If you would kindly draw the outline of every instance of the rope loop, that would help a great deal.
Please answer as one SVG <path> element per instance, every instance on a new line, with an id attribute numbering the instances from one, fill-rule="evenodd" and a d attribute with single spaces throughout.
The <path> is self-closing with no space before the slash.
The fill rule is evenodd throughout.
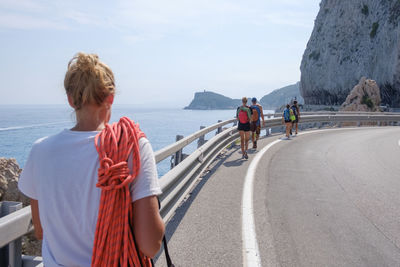
<path id="1" fill-rule="evenodd" d="M 145 257 L 136 247 L 132 231 L 133 217 L 132 199 L 129 188 L 129 184 L 135 179 L 139 172 L 140 168 L 139 139 L 145 136 L 141 131 L 138 124 L 123 116 L 119 122 L 111 125 L 107 124 L 105 128 L 95 137 L 95 144 L 99 158 L 98 181 L 96 186 L 101 189 L 101 194 L 92 257 L 92 267 L 105 266 L 119 266 L 123 267 L 134 266 L 140 266 L 147 267 L 151 266 L 151 262 L 149 258 Z M 132 157 L 132 170 L 129 169 L 127 160 Z"/>

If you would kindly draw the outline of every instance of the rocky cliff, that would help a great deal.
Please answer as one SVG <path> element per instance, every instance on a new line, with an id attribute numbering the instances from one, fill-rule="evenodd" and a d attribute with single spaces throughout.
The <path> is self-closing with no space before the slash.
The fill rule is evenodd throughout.
<path id="1" fill-rule="evenodd" d="M 342 104 L 351 90 L 363 76 L 376 81 L 381 90 L 382 103 L 395 107 L 400 107 L 400 0 L 353 0 L 349 1 L 337 0 L 322 0 L 320 4 L 320 10 L 316 19 L 314 28 L 301 62 L 301 81 L 300 90 L 306 104 L 323 104 L 327 105 Z"/>
<path id="2" fill-rule="evenodd" d="M 291 85 L 283 87 L 284 88 L 277 89 L 268 94 L 264 96 L 260 99 L 260 103 L 263 107 L 265 109 L 275 109 L 289 103 L 292 100 L 297 99 L 297 100 L 299 104 L 303 104 L 304 103 L 304 99 L 302 98 L 300 94 L 299 89 L 300 82 L 296 82 L 298 83 Z"/>
<path id="3" fill-rule="evenodd" d="M 18 164 L 15 159 L 0 158 L 0 201 L 5 201 L 3 200 L 12 201 L 23 202 L 24 205 L 29 205 L 29 201 L 18 189 L 18 182 L 19 176 L 22 170 L 19 168 Z"/>
<path id="4" fill-rule="evenodd" d="M 22 202 L 24 207 L 25 206 L 29 205 L 29 199 L 21 193 L 18 189 L 18 184 L 19 176 L 22 170 L 19 167 L 15 159 L 0 158 L 0 201 L 13 201 Z M 41 256 L 41 241 L 37 240 L 36 239 L 33 234 L 28 234 L 22 237 L 22 250 L 23 254 L 28 255 L 32 255 Z"/>

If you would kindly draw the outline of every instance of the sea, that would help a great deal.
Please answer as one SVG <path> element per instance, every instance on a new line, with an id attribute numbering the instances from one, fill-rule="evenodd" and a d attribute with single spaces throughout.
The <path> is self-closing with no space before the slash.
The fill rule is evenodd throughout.
<path id="1" fill-rule="evenodd" d="M 65 129 L 72 128 L 75 124 L 75 113 L 69 106 L 63 105 L 0 105 L 0 157 L 15 158 L 21 168 L 23 168 L 33 143 L 41 137 L 53 135 Z M 128 105 L 113 105 L 111 122 L 117 122 L 121 116 L 126 116 L 138 123 L 151 143 L 154 151 L 156 151 L 175 142 L 177 135 L 187 136 L 199 130 L 201 126 L 209 126 L 218 122 L 218 120 L 226 120 L 234 118 L 236 110 L 186 110 L 179 108 L 139 108 Z M 168 158 L 157 164 L 158 173 L 160 177 L 170 170 L 170 158 Z M 197 146 L 196 141 L 183 149 L 184 153 L 189 154 L 195 150 Z M 206 139 L 209 139 L 216 134 L 213 132 L 206 135 Z"/>

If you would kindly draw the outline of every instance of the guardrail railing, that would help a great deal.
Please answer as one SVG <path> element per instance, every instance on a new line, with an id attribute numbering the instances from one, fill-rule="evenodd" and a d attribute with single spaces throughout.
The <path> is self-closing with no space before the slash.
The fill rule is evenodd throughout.
<path id="1" fill-rule="evenodd" d="M 230 119 L 207 127 L 168 146 L 155 152 L 155 157 L 157 163 L 175 154 L 194 141 L 217 129 L 217 134 L 180 162 L 173 168 L 160 178 L 160 184 L 163 192 L 160 197 L 161 205 L 160 213 L 165 223 L 172 217 L 176 209 L 195 183 L 197 179 L 219 153 L 239 136 L 236 126 L 229 126 L 225 129 L 221 128 L 233 123 L 235 125 L 236 119 Z M 319 112 L 317 113 L 302 113 L 299 124 L 308 127 L 320 127 L 327 123 L 332 126 L 335 124 L 340 127 L 342 123 L 355 122 L 359 127 L 364 122 L 376 122 L 379 127 L 383 122 L 392 125 L 400 125 L 400 114 L 390 113 L 343 113 Z M 9 244 L 32 230 L 31 216 L 30 207 L 26 207 L 0 218 L 0 247 L 10 246 Z M 23 257 L 21 262 L 21 257 L 20 246 L 16 245 L 18 251 L 8 248 L 8 252 L 9 257 L 15 257 L 18 259 L 9 258 L 8 261 L 9 266 L 39 266 L 40 261 L 31 257 Z M 267 136 L 272 128 L 283 129 L 281 114 L 266 114 L 265 117 L 273 117 L 266 120 Z"/>

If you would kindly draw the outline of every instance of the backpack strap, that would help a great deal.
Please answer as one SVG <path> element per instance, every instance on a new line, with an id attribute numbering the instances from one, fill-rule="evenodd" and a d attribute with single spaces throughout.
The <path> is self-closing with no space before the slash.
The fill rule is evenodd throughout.
<path id="1" fill-rule="evenodd" d="M 166 238 L 164 233 L 163 240 L 164 252 L 166 259 L 167 263 L 167 267 L 175 267 L 175 266 L 172 262 L 171 257 L 170 257 Z M 158 205 L 159 205 L 159 209 L 161 208 L 161 204 L 159 199 L 157 195 Z M 153 259 L 152 261 L 152 265 L 154 266 Z"/>

